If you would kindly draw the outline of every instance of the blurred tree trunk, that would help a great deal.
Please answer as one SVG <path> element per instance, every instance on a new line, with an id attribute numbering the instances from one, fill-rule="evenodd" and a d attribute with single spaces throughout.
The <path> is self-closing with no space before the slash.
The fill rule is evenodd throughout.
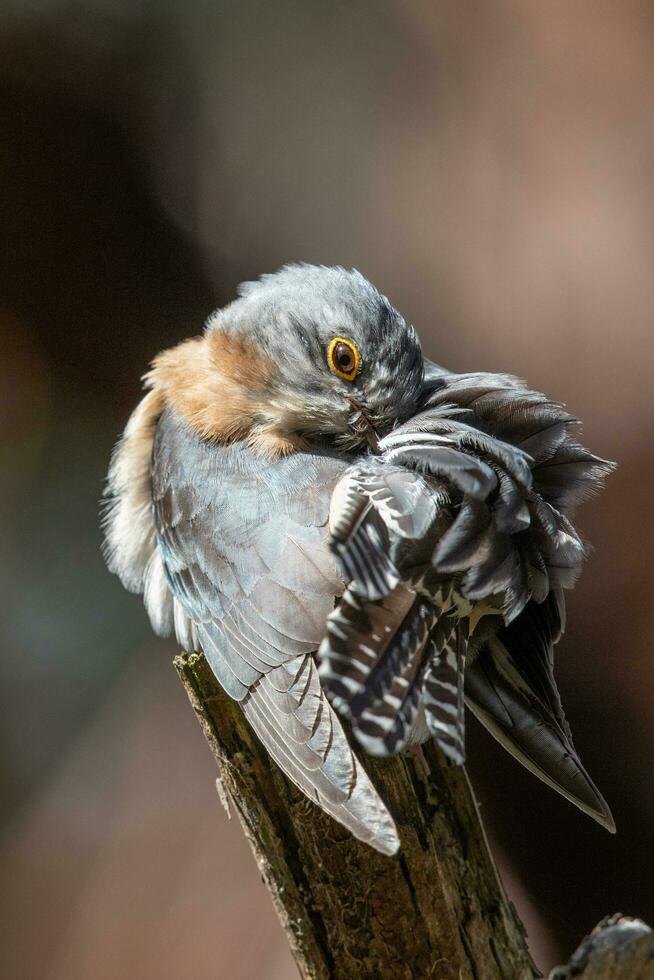
<path id="1" fill-rule="evenodd" d="M 223 693 L 202 656 L 179 656 L 175 664 L 219 768 L 218 788 L 225 805 L 235 807 L 286 933 L 302 977 L 341 980 L 372 978 L 437 978 L 441 980 L 531 980 L 539 975 L 527 950 L 524 929 L 506 897 L 493 862 L 464 769 L 447 765 L 432 743 L 411 754 L 384 761 L 366 757 L 365 766 L 396 821 L 402 842 L 399 854 L 392 859 L 359 842 L 300 793 L 282 774 L 252 733 L 238 705 Z"/>

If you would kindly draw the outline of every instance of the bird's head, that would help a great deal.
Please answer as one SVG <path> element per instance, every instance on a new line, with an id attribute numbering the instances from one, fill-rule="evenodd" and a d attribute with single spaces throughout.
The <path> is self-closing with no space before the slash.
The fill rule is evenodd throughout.
<path id="1" fill-rule="evenodd" d="M 417 334 L 383 296 L 357 271 L 306 265 L 292 265 L 240 287 L 238 299 L 209 318 L 205 335 L 162 354 L 155 362 L 150 382 L 168 390 L 168 397 L 204 438 L 248 438 L 253 445 L 267 451 L 282 452 L 308 445 L 329 442 L 346 449 L 367 445 L 375 450 L 378 437 L 415 410 L 425 370 Z"/>

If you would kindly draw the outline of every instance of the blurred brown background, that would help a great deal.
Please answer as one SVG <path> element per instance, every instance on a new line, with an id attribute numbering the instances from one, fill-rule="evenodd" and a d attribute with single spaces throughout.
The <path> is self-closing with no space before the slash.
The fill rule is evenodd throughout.
<path id="1" fill-rule="evenodd" d="M 613 807 L 620 833 L 614 839 L 519 768 L 475 727 L 469 738 L 470 769 L 495 849 L 542 969 L 561 961 L 603 914 L 618 910 L 654 920 L 654 726 L 653 497 L 654 8 L 646 2 L 499 0 L 470 4 L 458 0 L 278 1 L 6 0 L 0 14 L 0 277 L 1 584 L 0 733 L 0 973 L 12 980 L 231 978 L 281 980 L 295 976 L 282 934 L 237 825 L 227 822 L 215 795 L 213 764 L 170 664 L 175 647 L 152 638 L 140 601 L 125 594 L 100 561 L 97 503 L 112 444 L 139 396 L 139 377 L 156 351 L 198 331 L 210 310 L 233 296 L 236 283 L 295 259 L 357 266 L 419 327 L 427 354 L 456 370 L 509 370 L 564 401 L 584 419 L 587 444 L 621 464 L 602 497 L 583 508 L 580 523 L 597 548 L 569 604 L 569 630 L 558 651 L 558 675 L 580 753 Z"/>

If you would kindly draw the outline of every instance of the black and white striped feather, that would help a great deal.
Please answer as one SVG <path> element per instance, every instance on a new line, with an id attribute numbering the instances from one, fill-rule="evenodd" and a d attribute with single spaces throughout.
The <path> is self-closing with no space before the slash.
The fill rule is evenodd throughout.
<path id="1" fill-rule="evenodd" d="M 393 755 L 408 745 L 421 705 L 422 682 L 433 654 L 430 638 L 439 613 L 433 602 L 403 585 L 379 599 L 369 600 L 351 584 L 327 620 L 325 637 L 319 651 L 320 674 L 337 710 L 351 721 L 355 735 L 366 750 L 375 755 Z"/>
<path id="2" fill-rule="evenodd" d="M 320 677 L 338 710 L 351 721 L 356 738 L 370 753 L 387 754 L 404 749 L 420 725 L 436 738 L 446 755 L 456 763 L 464 761 L 464 671 L 472 671 L 468 703 L 510 750 L 541 777 L 609 826 L 607 807 L 581 767 L 564 720 L 551 668 L 551 650 L 559 634 L 536 640 L 544 667 L 529 669 L 514 650 L 517 637 L 530 630 L 538 636 L 538 610 L 556 597 L 556 609 L 563 608 L 562 590 L 573 587 L 585 555 L 584 545 L 570 518 L 578 501 L 598 489 L 612 465 L 587 452 L 577 441 L 578 422 L 561 407 L 508 375 L 453 375 L 435 368 L 428 371 L 419 412 L 379 440 L 380 455 L 351 465 L 335 488 L 330 511 L 331 546 L 349 587 L 328 620 L 326 634 L 319 650 Z M 489 706 L 499 713 L 507 685 L 516 687 L 514 718 L 502 727 Z M 468 623 L 485 623 L 479 634 L 493 638 L 466 656 Z M 419 527 L 406 521 L 407 475 L 416 482 L 412 503 L 420 515 Z M 548 749 L 529 755 L 530 738 Z M 366 558 L 367 525 L 371 528 L 372 545 Z M 519 679 L 514 663 L 516 656 L 525 669 Z M 558 736 L 542 735 L 552 730 L 553 717 Z"/>
<path id="3" fill-rule="evenodd" d="M 464 673 L 466 650 L 466 624 L 461 622 L 453 611 L 440 616 L 430 638 L 433 650 L 424 681 L 422 704 L 428 729 L 448 758 L 457 765 L 465 761 Z"/>

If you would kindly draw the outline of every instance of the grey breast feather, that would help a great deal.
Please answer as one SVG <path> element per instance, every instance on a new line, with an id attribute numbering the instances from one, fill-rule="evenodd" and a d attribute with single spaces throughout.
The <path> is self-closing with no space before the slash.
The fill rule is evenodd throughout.
<path id="1" fill-rule="evenodd" d="M 328 543 L 327 527 L 331 490 L 350 460 L 339 454 L 305 453 L 269 462 L 254 454 L 244 443 L 223 446 L 202 442 L 167 409 L 158 424 L 153 456 L 152 486 L 158 547 L 171 590 L 195 625 L 198 642 L 222 687 L 240 703 L 257 734 L 280 767 L 303 791 L 359 837 L 386 853 L 394 853 L 399 844 L 393 821 L 348 744 L 339 720 L 323 693 L 313 656 L 322 638 L 326 619 L 344 585 Z"/>

